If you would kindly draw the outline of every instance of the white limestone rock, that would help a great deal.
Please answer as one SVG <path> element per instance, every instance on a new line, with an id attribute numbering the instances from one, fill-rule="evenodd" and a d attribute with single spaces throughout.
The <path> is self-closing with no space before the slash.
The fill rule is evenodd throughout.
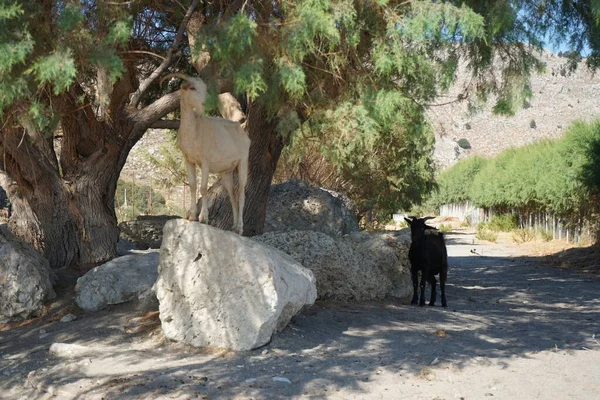
<path id="1" fill-rule="evenodd" d="M 198 223 L 179 219 L 170 221 L 165 226 L 160 258 L 159 275 L 156 287 L 163 332 L 167 338 L 199 347 L 226 348 L 236 350 L 250 350 L 268 343 L 273 333 L 284 328 L 293 316 L 305 306 L 313 304 L 317 295 L 314 275 L 287 255 L 277 250 L 236 234 Z"/>
<path id="2" fill-rule="evenodd" d="M 38 316 L 42 313 L 45 301 L 52 299 L 56 296 L 52 286 L 52 273 L 48 261 L 29 245 L 18 240 L 5 236 L 0 230 L 0 322 L 18 321 Z"/>
<path id="3" fill-rule="evenodd" d="M 91 270 L 83 276 L 79 278 L 75 289 L 77 294 L 76 301 L 81 308 L 87 311 L 98 311 L 109 305 L 135 300 L 146 295 L 155 283 L 158 276 L 159 250 L 150 250 L 148 251 L 140 251 L 124 256 L 116 258 Z"/>

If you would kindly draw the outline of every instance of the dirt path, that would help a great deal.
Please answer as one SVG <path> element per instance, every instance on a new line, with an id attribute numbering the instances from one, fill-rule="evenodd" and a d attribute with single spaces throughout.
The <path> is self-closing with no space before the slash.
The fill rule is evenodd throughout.
<path id="1" fill-rule="evenodd" d="M 600 394 L 600 279 L 540 266 L 531 258 L 511 257 L 515 249 L 497 245 L 473 245 L 473 237 L 466 234 L 449 234 L 448 239 L 451 271 L 447 288 L 449 308 L 422 308 L 390 302 L 354 305 L 318 304 L 300 315 L 266 347 L 250 352 L 205 352 L 160 340 L 160 334 L 149 336 L 148 331 L 132 332 L 134 311 L 121 306 L 96 314 L 82 315 L 74 322 L 39 322 L 0 333 L 0 399 L 204 399 L 488 399 L 598 399 Z M 53 342 L 75 343 L 86 347 L 72 357 L 50 355 L 48 349 Z"/>

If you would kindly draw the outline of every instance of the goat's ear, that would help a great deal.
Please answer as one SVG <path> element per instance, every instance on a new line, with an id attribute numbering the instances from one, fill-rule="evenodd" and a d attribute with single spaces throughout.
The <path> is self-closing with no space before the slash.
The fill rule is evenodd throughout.
<path id="1" fill-rule="evenodd" d="M 428 216 L 426 217 L 425 218 L 424 216 L 423 221 L 427 221 L 436 218 L 432 216 Z"/>
<path id="2" fill-rule="evenodd" d="M 405 217 L 404 216 L 404 220 L 410 225 L 411 225 L 413 221 L 412 220 Z"/>

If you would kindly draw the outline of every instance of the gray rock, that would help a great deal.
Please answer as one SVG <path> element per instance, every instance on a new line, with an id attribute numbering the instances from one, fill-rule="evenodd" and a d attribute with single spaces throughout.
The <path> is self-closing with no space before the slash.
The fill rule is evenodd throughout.
<path id="1" fill-rule="evenodd" d="M 153 249 L 159 249 L 161 245 L 163 234 L 163 229 L 166 222 L 180 217 L 174 216 L 158 215 L 160 216 L 138 216 L 136 220 L 123 222 L 119 224 L 120 234 L 120 242 L 123 241 L 121 249 L 122 252 L 130 250 L 131 245 L 140 250 Z"/>
<path id="2" fill-rule="evenodd" d="M 44 308 L 44 302 L 55 297 L 55 293 L 52 287 L 52 273 L 48 261 L 29 245 L 13 238 L 6 237 L 0 230 L 0 322 L 17 321 L 40 315 Z"/>
<path id="3" fill-rule="evenodd" d="M 200 347 L 227 348 L 237 350 L 249 350 L 267 344 L 275 330 L 281 330 L 300 309 L 313 303 L 316 297 L 315 279 L 313 274 L 284 253 L 244 237 L 203 224 L 180 219 L 167 222 L 165 227 L 156 292 L 160 305 L 159 311 L 163 332 L 167 338 Z"/>
<path id="4" fill-rule="evenodd" d="M 60 319 L 60 322 L 71 322 L 77 319 L 77 317 L 73 314 L 68 314 L 64 316 Z"/>
<path id="5" fill-rule="evenodd" d="M 55 357 L 66 358 L 79 357 L 89 355 L 94 353 L 94 351 L 91 347 L 76 344 L 64 343 L 53 343 L 49 349 L 49 353 Z"/>
<path id="6" fill-rule="evenodd" d="M 158 276 L 159 253 L 156 249 L 148 251 L 141 251 L 114 259 L 93 269 L 77 280 L 76 291 L 76 302 L 81 308 L 87 311 L 98 311 L 110 304 L 117 304 L 137 299 L 143 293 L 152 288 Z"/>
<path id="7" fill-rule="evenodd" d="M 410 244 L 410 236 L 407 229 L 398 235 L 385 233 L 371 234 L 364 232 L 359 232 L 336 238 L 331 237 L 321 232 L 306 231 L 270 232 L 252 239 L 274 247 L 288 254 L 315 274 L 319 299 L 341 301 L 360 301 L 381 299 L 387 296 L 392 296 L 404 299 L 409 297 L 412 293 L 408 255 Z"/>
<path id="8" fill-rule="evenodd" d="M 265 232 L 297 230 L 309 230 L 322 232 L 330 236 L 341 236 L 358 230 L 358 225 L 354 208 L 350 200 L 346 197 L 338 193 L 319 188 L 310 187 L 302 180 L 291 180 L 280 184 L 272 185 L 270 189 L 269 201 L 267 207 L 265 225 Z"/>

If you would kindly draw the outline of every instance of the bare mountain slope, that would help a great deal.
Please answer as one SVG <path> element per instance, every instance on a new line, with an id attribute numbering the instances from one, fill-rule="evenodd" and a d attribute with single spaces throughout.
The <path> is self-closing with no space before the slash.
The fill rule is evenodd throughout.
<path id="1" fill-rule="evenodd" d="M 534 96 L 528 108 L 521 109 L 514 117 L 497 116 L 492 114 L 493 101 L 489 103 L 478 114 L 470 115 L 465 102 L 432 107 L 428 114 L 436 134 L 436 160 L 443 169 L 459 160 L 473 155 L 492 156 L 511 146 L 517 147 L 544 139 L 560 137 L 571 122 L 578 120 L 589 121 L 600 117 L 600 74 L 593 75 L 584 64 L 580 64 L 578 69 L 570 75 L 565 73 L 562 67 L 566 59 L 546 51 L 541 58 L 546 64 L 546 72 L 533 77 L 531 83 Z M 458 84 L 445 96 L 439 99 L 439 103 L 447 102 L 461 91 L 461 84 L 467 77 L 459 75 Z M 467 139 L 472 148 L 467 150 L 459 149 L 455 142 L 462 138 Z"/>

